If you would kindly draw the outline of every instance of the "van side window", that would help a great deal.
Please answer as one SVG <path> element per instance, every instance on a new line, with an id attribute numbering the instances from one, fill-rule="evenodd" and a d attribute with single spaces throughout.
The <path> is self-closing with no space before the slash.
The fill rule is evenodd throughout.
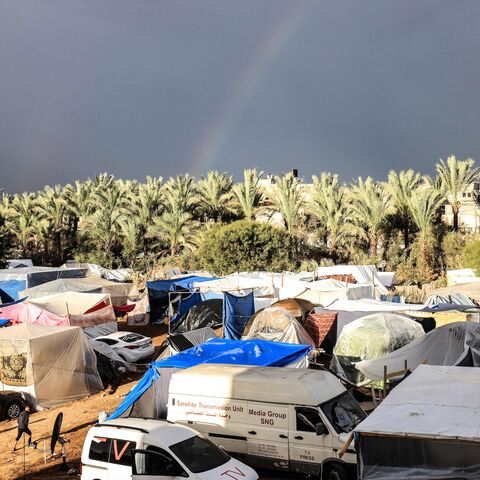
<path id="1" fill-rule="evenodd" d="M 109 463 L 126 466 L 131 466 L 133 459 L 132 451 L 136 448 L 136 442 L 120 439 L 112 439 L 110 453 Z"/>
<path id="2" fill-rule="evenodd" d="M 148 446 L 146 450 L 153 453 L 152 455 L 148 455 L 147 459 L 147 463 L 145 467 L 145 473 L 149 475 L 176 476 L 188 476 L 183 469 L 170 453 L 160 448 L 153 446 Z"/>
<path id="3" fill-rule="evenodd" d="M 101 437 L 94 436 L 91 441 L 89 455 L 89 459 L 104 462 L 108 462 L 109 458 L 109 453 L 111 442 L 111 438 Z"/>
<path id="4" fill-rule="evenodd" d="M 316 425 L 320 423 L 323 424 L 323 422 L 319 413 L 316 409 L 305 407 L 296 407 L 296 430 L 306 432 L 316 432 Z"/>

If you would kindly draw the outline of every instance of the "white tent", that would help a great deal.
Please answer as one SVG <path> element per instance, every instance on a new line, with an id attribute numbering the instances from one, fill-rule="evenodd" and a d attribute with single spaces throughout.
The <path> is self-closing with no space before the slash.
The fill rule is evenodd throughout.
<path id="1" fill-rule="evenodd" d="M 411 478 L 417 480 L 448 479 L 446 478 L 476 479 L 480 478 L 480 424 L 479 420 L 480 402 L 480 372 L 479 368 L 434 366 L 420 365 L 415 371 L 394 389 L 369 417 L 359 424 L 355 431 L 359 470 L 359 480 Z"/>
<path id="2" fill-rule="evenodd" d="M 101 293 L 90 293 L 66 292 L 37 298 L 33 300 L 29 300 L 29 303 L 43 309 L 60 316 L 73 315 L 83 315 L 101 304 L 106 306 L 111 304 L 109 295 Z"/>
<path id="3" fill-rule="evenodd" d="M 28 324 L 21 324 L 6 328 L 0 329 L 0 390 L 7 390 L 24 391 L 35 397 L 38 404 L 43 407 L 51 407 L 82 398 L 102 390 L 103 386 L 96 367 L 96 355 L 80 327 L 52 327 Z"/>

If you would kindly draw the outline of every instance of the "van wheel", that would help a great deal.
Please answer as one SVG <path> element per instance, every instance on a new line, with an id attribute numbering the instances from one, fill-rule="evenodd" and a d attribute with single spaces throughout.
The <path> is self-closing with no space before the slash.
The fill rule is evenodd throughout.
<path id="1" fill-rule="evenodd" d="M 22 406 L 19 402 L 15 401 L 12 401 L 9 405 L 7 409 L 7 418 L 9 419 L 13 419 L 18 418 L 19 415 L 22 410 Z"/>
<path id="2" fill-rule="evenodd" d="M 336 463 L 329 463 L 323 467 L 323 471 L 322 480 L 348 480 L 346 468 L 342 464 Z"/>

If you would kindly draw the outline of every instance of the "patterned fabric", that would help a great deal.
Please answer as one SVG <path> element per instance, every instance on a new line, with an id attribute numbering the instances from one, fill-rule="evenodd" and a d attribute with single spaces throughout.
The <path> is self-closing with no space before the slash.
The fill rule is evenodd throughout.
<path id="1" fill-rule="evenodd" d="M 305 320 L 303 325 L 305 329 L 309 334 L 315 343 L 316 347 L 320 347 L 323 341 L 329 332 L 336 320 L 337 316 L 337 312 L 328 312 L 324 313 L 310 313 Z"/>
<path id="2" fill-rule="evenodd" d="M 27 350 L 28 346 L 24 340 L 10 340 L 2 343 L 2 350 L 0 358 L 0 380 L 4 385 L 17 386 L 25 386 L 30 385 L 27 364 Z"/>
<path id="3" fill-rule="evenodd" d="M 355 278 L 352 274 L 346 274 L 342 275 L 338 274 L 333 274 L 335 275 L 328 275 L 320 276 L 316 279 L 318 280 L 333 279 L 333 280 L 342 281 L 347 283 L 356 284 L 357 282 Z"/>

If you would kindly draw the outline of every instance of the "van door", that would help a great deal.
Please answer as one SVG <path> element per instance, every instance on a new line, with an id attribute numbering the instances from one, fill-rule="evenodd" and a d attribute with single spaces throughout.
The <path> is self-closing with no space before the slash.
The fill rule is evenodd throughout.
<path id="1" fill-rule="evenodd" d="M 255 467 L 288 470 L 288 428 L 289 422 L 288 415 L 289 411 L 287 406 L 283 405 L 252 402 L 248 402 L 247 409 L 247 420 L 245 425 L 247 442 L 247 454 L 249 459 L 248 464 Z"/>
<path id="2" fill-rule="evenodd" d="M 317 408 L 308 406 L 291 406 L 292 412 L 290 416 L 289 446 L 290 464 L 290 469 L 295 472 L 318 475 L 320 473 L 322 460 L 332 456 L 332 438 Z"/>
<path id="3" fill-rule="evenodd" d="M 132 480 L 179 480 L 190 476 L 187 473 L 170 453 L 160 448 L 151 446 L 146 449 L 139 450 L 134 450 L 133 454 L 132 471 Z"/>

